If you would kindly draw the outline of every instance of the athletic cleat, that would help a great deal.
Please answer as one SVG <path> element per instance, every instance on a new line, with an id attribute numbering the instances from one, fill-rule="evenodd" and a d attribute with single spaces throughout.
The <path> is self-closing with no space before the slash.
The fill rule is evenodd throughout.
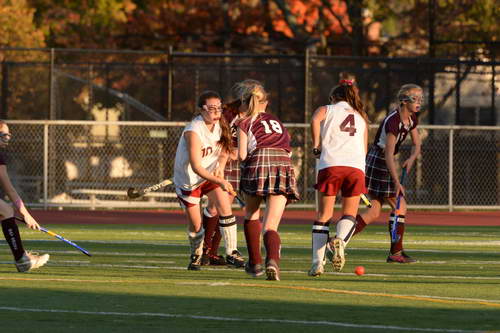
<path id="1" fill-rule="evenodd" d="M 245 265 L 245 272 L 253 277 L 258 277 L 263 275 L 265 273 L 261 264 L 250 265 L 248 261 Z"/>
<path id="2" fill-rule="evenodd" d="M 204 253 L 202 256 L 201 261 L 201 266 L 206 266 L 210 265 L 210 256 L 208 254 Z"/>
<path id="3" fill-rule="evenodd" d="M 399 254 L 393 254 L 388 256 L 386 262 L 389 263 L 415 263 L 418 261 L 417 260 L 407 255 L 406 253 L 402 252 Z"/>
<path id="4" fill-rule="evenodd" d="M 271 259 L 267 262 L 266 267 L 266 273 L 267 277 L 266 280 L 276 281 L 280 281 L 280 271 L 278 266 L 275 260 Z"/>
<path id="5" fill-rule="evenodd" d="M 15 264 L 18 271 L 19 272 L 27 272 L 33 269 L 36 269 L 46 264 L 49 259 L 49 254 L 40 255 L 34 254 L 36 253 L 25 252 L 22 257 L 18 260 L 17 260 Z"/>
<path id="6" fill-rule="evenodd" d="M 315 264 L 314 262 L 308 273 L 309 276 L 316 277 L 322 275 L 324 272 L 324 266 L 322 263 L 318 262 L 316 262 Z"/>
<path id="7" fill-rule="evenodd" d="M 327 260 L 331 261 L 329 262 L 333 261 L 333 258 L 334 254 L 332 248 L 330 246 L 330 238 L 329 240 L 326 244 L 325 252 L 325 256 L 323 260 L 323 265 L 325 265 Z"/>
<path id="8" fill-rule="evenodd" d="M 345 262 L 345 258 L 344 249 L 345 245 L 343 240 L 339 238 L 334 238 L 334 239 L 330 241 L 330 246 L 333 250 L 334 252 L 333 257 L 331 260 L 334 271 L 339 272 L 341 271 L 344 266 Z"/>
<path id="9" fill-rule="evenodd" d="M 201 268 L 201 257 L 200 255 L 192 254 L 190 258 L 190 262 L 187 268 L 188 270 L 199 271 Z"/>
<path id="10" fill-rule="evenodd" d="M 209 259 L 209 265 L 216 266 L 220 266 L 225 265 L 227 264 L 223 256 L 217 255 L 208 255 Z"/>
<path id="11" fill-rule="evenodd" d="M 226 263 L 227 265 L 232 266 L 236 268 L 240 268 L 245 266 L 245 261 L 243 257 L 241 255 L 239 251 L 235 250 L 234 250 L 231 255 L 226 255 L 226 259 L 225 257 Z"/>

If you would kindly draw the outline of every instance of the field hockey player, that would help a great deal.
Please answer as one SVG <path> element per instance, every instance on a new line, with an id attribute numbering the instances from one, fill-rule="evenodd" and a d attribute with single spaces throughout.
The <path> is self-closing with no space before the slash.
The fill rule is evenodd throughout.
<path id="1" fill-rule="evenodd" d="M 274 116 L 265 112 L 268 104 L 266 92 L 261 84 L 255 81 L 249 85 L 242 83 L 239 89 L 239 94 L 242 105 L 246 110 L 245 116 L 239 124 L 238 133 L 238 156 L 242 164 L 241 184 L 241 190 L 245 195 L 246 210 L 244 227 L 249 257 L 245 270 L 249 274 L 255 277 L 263 274 L 260 239 L 263 228 L 263 238 L 266 251 L 265 270 L 268 280 L 280 280 L 280 271 L 279 267 L 281 242 L 278 232 L 278 228 L 283 212 L 288 201 L 299 199 L 294 172 L 290 156 L 290 135 L 281 122 Z M 260 205 L 264 199 L 266 206 L 261 226 L 260 217 Z"/>
<path id="2" fill-rule="evenodd" d="M 334 87 L 329 94 L 331 104 L 319 107 L 313 115 L 311 123 L 313 146 L 313 154 L 319 157 L 318 174 L 316 188 L 318 195 L 319 207 L 316 220 L 313 224 L 312 231 L 312 266 L 308 273 L 311 276 L 320 276 L 324 271 L 324 260 L 326 248 L 329 237 L 329 224 L 333 214 L 335 201 L 338 191 L 342 190 L 342 216 L 336 224 L 336 236 L 330 239 L 329 245 L 333 252 L 332 263 L 334 271 L 340 272 L 345 264 L 344 250 L 355 229 L 357 213 L 361 195 L 365 190 L 365 159 L 367 150 L 368 134 L 368 117 L 359 96 L 351 80 L 341 80 L 339 85 Z"/>
<path id="3" fill-rule="evenodd" d="M 0 181 L 2 188 L 13 204 L 14 208 L 4 201 L 0 199 L 0 218 L 4 235 L 14 257 L 16 267 L 19 272 L 26 272 L 43 266 L 49 259 L 49 254 L 39 255 L 24 250 L 19 230 L 16 223 L 15 211 L 21 215 L 24 222 L 30 229 L 36 230 L 40 230 L 39 224 L 31 215 L 26 208 L 22 200 L 13 186 L 7 173 L 6 160 L 6 155 L 3 150 L 8 144 L 11 138 L 8 125 L 3 121 L 0 120 L 0 148 L 3 148 L 0 152 Z"/>
<path id="4" fill-rule="evenodd" d="M 189 270 L 200 270 L 203 249 L 204 229 L 202 225 L 202 218 L 200 208 L 200 202 L 203 195 L 207 195 L 215 204 L 219 217 L 219 224 L 223 226 L 223 234 L 227 255 L 238 253 L 237 248 L 236 220 L 232 213 L 231 206 L 229 202 L 228 192 L 234 193 L 232 185 L 223 178 L 223 171 L 231 146 L 231 136 L 229 127 L 221 115 L 222 109 L 221 99 L 218 93 L 211 91 L 207 91 L 202 93 L 198 99 L 199 114 L 184 128 L 177 148 L 174 166 L 174 182 L 178 199 L 188 218 L 188 236 L 191 248 L 190 262 L 188 266 Z M 237 259 L 243 261 L 243 257 Z"/>
<path id="5" fill-rule="evenodd" d="M 407 205 L 405 197 L 405 189 L 399 179 L 396 166 L 395 157 L 398 153 L 400 146 L 409 133 L 413 143 L 412 154 L 402 163 L 401 168 L 406 168 L 408 174 L 421 150 L 421 142 L 417 127 L 417 114 L 420 110 L 423 98 L 423 91 L 421 87 L 415 84 L 404 84 L 397 93 L 398 107 L 387 115 L 380 125 L 375 137 L 373 144 L 370 148 L 366 160 L 366 185 L 371 199 L 372 207 L 362 214 L 357 216 L 357 224 L 355 234 L 359 233 L 369 224 L 378 218 L 383 204 L 387 202 L 392 208 L 389 220 L 389 232 L 391 236 L 394 227 L 396 237 L 391 237 L 390 253 L 386 261 L 390 263 L 412 263 L 417 261 L 405 253 L 403 246 L 403 239 L 405 228 Z M 400 209 L 396 212 L 396 202 L 400 193 L 402 196 L 400 202 Z M 393 225 L 397 214 L 397 224 Z"/>

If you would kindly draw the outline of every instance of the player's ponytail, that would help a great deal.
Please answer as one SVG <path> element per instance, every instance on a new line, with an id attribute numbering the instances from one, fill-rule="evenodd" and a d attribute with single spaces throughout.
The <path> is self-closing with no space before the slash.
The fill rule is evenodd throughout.
<path id="1" fill-rule="evenodd" d="M 334 102 L 345 101 L 359 113 L 364 120 L 368 123 L 370 123 L 368 116 L 365 110 L 357 89 L 354 85 L 352 80 L 341 80 L 338 86 L 336 86 L 330 91 L 329 98 L 332 103 Z"/>

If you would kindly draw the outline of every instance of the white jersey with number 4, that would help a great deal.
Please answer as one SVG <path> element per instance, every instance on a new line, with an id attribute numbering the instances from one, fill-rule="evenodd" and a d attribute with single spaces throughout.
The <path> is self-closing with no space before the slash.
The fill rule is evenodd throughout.
<path id="1" fill-rule="evenodd" d="M 367 124 L 360 114 L 356 111 L 344 100 L 335 104 L 326 106 L 326 111 L 325 118 L 321 127 L 321 153 L 318 170 L 335 166 L 344 166 L 357 168 L 365 172 L 365 132 Z"/>
<path id="2" fill-rule="evenodd" d="M 201 151 L 202 157 L 201 164 L 203 168 L 210 172 L 214 171 L 217 165 L 219 156 L 221 152 L 221 147 L 217 144 L 220 139 L 221 133 L 221 128 L 217 121 L 212 132 L 208 129 L 201 115 L 194 118 L 185 128 L 182 133 L 176 152 L 174 168 L 174 183 L 176 187 L 188 191 L 192 191 L 202 184 L 206 180 L 194 172 L 189 161 L 189 155 L 187 143 L 184 134 L 190 131 L 197 134 L 201 143 Z"/>

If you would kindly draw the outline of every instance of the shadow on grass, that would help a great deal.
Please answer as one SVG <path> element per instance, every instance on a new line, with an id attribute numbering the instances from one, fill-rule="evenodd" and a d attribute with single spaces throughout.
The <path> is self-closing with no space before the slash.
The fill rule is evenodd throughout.
<path id="1" fill-rule="evenodd" d="M 312 329 L 316 332 L 328 331 L 357 332 L 385 331 L 389 332 L 418 331 L 422 329 L 493 330 L 499 327 L 498 309 L 474 307 L 476 308 L 451 309 L 442 304 L 433 304 L 426 307 L 376 306 L 355 304 L 351 301 L 346 305 L 346 299 L 332 295 L 331 302 L 313 303 L 296 300 L 281 301 L 270 291 L 255 289 L 255 294 L 259 293 L 259 298 L 243 298 L 234 293 L 235 288 L 228 288 L 228 295 L 209 297 L 178 296 L 164 295 L 152 296 L 128 293 L 96 292 L 90 290 L 77 292 L 42 289 L 38 288 L 2 288 L 2 298 L 0 302 L 0 319 L 2 326 L 10 332 L 150 332 L 209 332 L 213 331 L 252 332 L 301 332 Z M 165 289 L 158 293 L 169 293 L 169 289 L 175 288 L 177 293 L 190 292 L 191 285 L 174 285 L 165 283 Z M 403 328 L 393 330 L 387 326 Z M 262 296 L 266 291 L 270 294 Z M 199 318 L 204 316 L 212 318 Z"/>

